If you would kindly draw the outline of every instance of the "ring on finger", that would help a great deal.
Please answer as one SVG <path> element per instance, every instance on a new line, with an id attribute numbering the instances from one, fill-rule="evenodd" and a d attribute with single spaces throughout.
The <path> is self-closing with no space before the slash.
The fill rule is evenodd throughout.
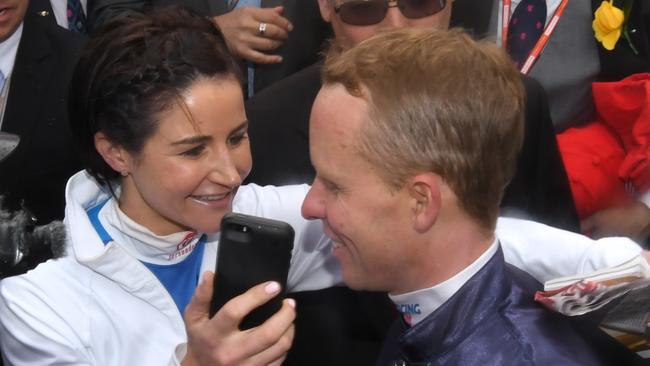
<path id="1" fill-rule="evenodd" d="M 260 35 L 265 35 L 267 30 L 267 23 L 263 22 L 260 22 L 259 25 L 258 30 Z"/>

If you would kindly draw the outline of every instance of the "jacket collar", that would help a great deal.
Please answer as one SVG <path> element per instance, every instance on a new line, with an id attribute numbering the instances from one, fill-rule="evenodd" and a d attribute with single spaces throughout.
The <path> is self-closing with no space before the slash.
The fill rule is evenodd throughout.
<path id="1" fill-rule="evenodd" d="M 482 326 L 483 320 L 498 307 L 510 292 L 511 284 L 505 273 L 505 263 L 502 251 L 500 247 L 495 254 L 479 272 L 474 276 L 445 303 L 421 322 L 409 329 L 403 324 L 404 335 L 400 341 L 405 356 L 410 360 L 414 361 L 428 359 L 437 354 L 441 355 L 457 347 L 462 340 Z"/>

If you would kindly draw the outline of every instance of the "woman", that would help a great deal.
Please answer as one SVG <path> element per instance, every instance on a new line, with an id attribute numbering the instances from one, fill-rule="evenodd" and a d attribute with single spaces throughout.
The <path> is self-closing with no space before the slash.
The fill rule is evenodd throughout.
<path id="1" fill-rule="evenodd" d="M 235 66 L 219 31 L 207 20 L 175 8 L 150 15 L 118 19 L 91 40 L 77 68 L 73 86 L 72 127 L 86 170 L 71 177 L 66 192 L 66 223 L 69 233 L 66 257 L 44 263 L 28 274 L 0 281 L 0 345 L 8 364 L 162 365 L 195 364 L 277 365 L 282 362 L 293 338 L 294 303 L 286 299 L 282 308 L 262 326 L 239 332 L 238 325 L 243 316 L 281 291 L 277 283 L 263 283 L 227 303 L 212 319 L 207 316 L 212 289 L 216 252 L 220 220 L 226 212 L 234 211 L 283 220 L 293 225 L 296 237 L 287 287 L 289 291 L 321 289 L 341 282 L 319 221 L 309 222 L 300 217 L 300 207 L 308 186 L 277 187 L 239 186 L 251 167 L 242 94 Z M 551 277 L 610 263 L 603 245 L 593 246 L 580 236 L 551 231 L 543 225 L 503 219 L 498 228 L 506 257 L 521 265 L 521 259 L 528 255 L 534 275 Z M 547 243 L 548 253 L 561 253 L 563 258 L 536 256 Z M 638 247 L 626 250 L 636 256 Z M 621 248 L 627 243 L 613 243 Z"/>
<path id="2" fill-rule="evenodd" d="M 119 19 L 89 43 L 80 61 L 73 82 L 72 129 L 86 169 L 71 178 L 66 191 L 66 215 L 69 232 L 68 256 L 44 265 L 25 276 L 4 283 L 3 326 L 5 356 L 14 364 L 39 364 L 158 365 L 192 361 L 192 353 L 216 352 L 215 358 L 226 364 L 247 360 L 255 364 L 280 364 L 292 342 L 295 312 L 293 300 L 285 300 L 282 309 L 261 327 L 241 333 L 237 326 L 244 315 L 281 291 L 277 283 L 263 283 L 227 304 L 211 321 L 202 313 L 210 299 L 212 276 L 204 277 L 194 303 L 188 306 L 201 272 L 214 269 L 220 220 L 230 210 L 287 221 L 295 228 L 297 241 L 292 259 L 302 265 L 291 267 L 287 290 L 306 290 L 327 287 L 341 282 L 332 265 L 319 222 L 308 222 L 300 217 L 300 202 L 309 187 L 263 188 L 256 186 L 238 187 L 251 168 L 246 119 L 237 68 L 220 33 L 210 21 L 177 8 L 146 16 Z M 200 350 L 186 349 L 186 328 L 181 315 L 186 309 L 187 333 Z"/>

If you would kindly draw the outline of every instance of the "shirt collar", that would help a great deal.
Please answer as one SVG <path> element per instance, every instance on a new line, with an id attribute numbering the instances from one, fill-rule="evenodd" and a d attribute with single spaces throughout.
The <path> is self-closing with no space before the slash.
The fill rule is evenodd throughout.
<path id="1" fill-rule="evenodd" d="M 191 231 L 185 231 L 163 236 L 156 235 L 145 227 L 135 222 L 120 210 L 116 200 L 111 199 L 99 210 L 98 219 L 103 227 L 114 241 L 133 256 L 142 261 L 149 263 L 162 265 L 173 264 L 182 261 L 190 255 L 197 245 L 201 235 Z"/>
<path id="2" fill-rule="evenodd" d="M 408 325 L 415 325 L 437 309 L 456 293 L 467 281 L 484 267 L 497 251 L 499 247 L 498 241 L 495 239 L 488 249 L 471 264 L 467 267 L 452 277 L 432 287 L 398 295 L 389 295 Z"/>

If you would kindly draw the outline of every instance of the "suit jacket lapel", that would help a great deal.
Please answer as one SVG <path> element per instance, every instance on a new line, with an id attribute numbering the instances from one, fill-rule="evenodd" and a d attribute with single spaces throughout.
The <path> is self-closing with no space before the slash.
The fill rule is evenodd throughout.
<path id="1" fill-rule="evenodd" d="M 40 26 L 38 19 L 32 19 L 31 14 L 26 16 L 15 64 L 12 73 L 9 94 L 2 129 L 5 131 L 20 134 L 28 134 L 34 126 L 37 119 L 38 113 L 42 113 L 40 102 L 44 98 L 40 97 L 45 90 L 45 86 L 55 70 L 53 70 L 53 47 L 46 37 L 40 36 L 35 28 Z"/>

